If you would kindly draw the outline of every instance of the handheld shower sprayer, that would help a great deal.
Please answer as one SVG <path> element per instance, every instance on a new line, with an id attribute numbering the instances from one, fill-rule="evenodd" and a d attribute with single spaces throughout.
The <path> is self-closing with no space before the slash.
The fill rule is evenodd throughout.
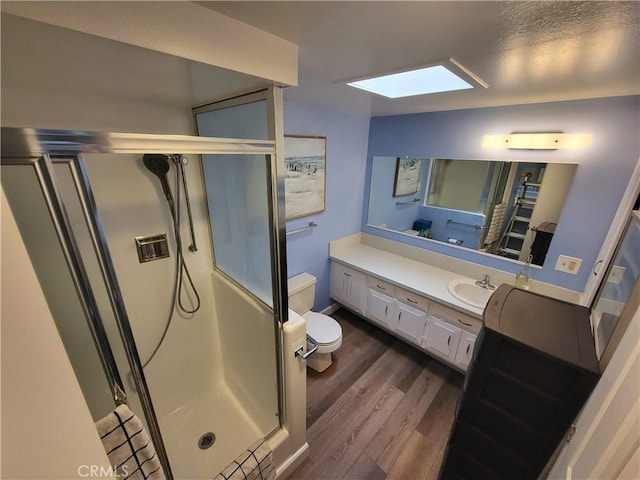
<path id="1" fill-rule="evenodd" d="M 186 181 L 184 173 L 184 167 L 188 162 L 187 158 L 179 154 L 143 154 L 143 164 L 148 170 L 159 178 L 164 194 L 168 202 L 172 219 L 176 250 L 173 288 L 170 313 L 160 340 L 147 360 L 142 364 L 143 368 L 147 366 L 155 356 L 167 335 L 175 308 L 182 314 L 191 315 L 200 309 L 200 297 L 186 264 L 183 255 L 180 222 L 181 201 L 180 182 L 181 177 L 186 200 L 192 239 L 192 244 L 189 248 L 191 252 L 196 252 L 193 224 Z M 175 204 L 171 191 L 167 175 L 170 169 L 170 162 L 175 162 Z M 183 302 L 183 295 L 188 296 L 191 306 Z"/>
<path id="2" fill-rule="evenodd" d="M 145 167 L 159 178 L 165 196 L 173 211 L 173 201 L 167 177 L 170 167 L 169 158 L 167 155 L 159 154 L 144 154 L 143 161 Z"/>

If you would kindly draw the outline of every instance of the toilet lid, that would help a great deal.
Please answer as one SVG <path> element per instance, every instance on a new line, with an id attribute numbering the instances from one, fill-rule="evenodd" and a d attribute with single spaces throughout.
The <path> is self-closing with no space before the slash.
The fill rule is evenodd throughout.
<path id="1" fill-rule="evenodd" d="M 332 318 L 326 315 L 314 312 L 308 312 L 303 315 L 307 323 L 307 334 L 309 335 L 320 344 L 329 344 L 338 340 L 342 335 L 342 329 L 338 322 Z"/>

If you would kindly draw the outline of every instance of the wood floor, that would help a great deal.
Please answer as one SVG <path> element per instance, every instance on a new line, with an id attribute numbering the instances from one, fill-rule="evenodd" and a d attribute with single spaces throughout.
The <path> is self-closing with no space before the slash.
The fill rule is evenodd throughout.
<path id="1" fill-rule="evenodd" d="M 307 380 L 307 440 L 310 446 L 309 456 L 288 478 L 329 480 L 348 479 L 377 480 L 388 479 L 436 479 L 453 419 L 456 401 L 464 376 L 345 310 L 341 309 L 333 314 L 343 328 L 343 344 L 334 355 L 333 365 L 321 374 L 308 369 Z"/>

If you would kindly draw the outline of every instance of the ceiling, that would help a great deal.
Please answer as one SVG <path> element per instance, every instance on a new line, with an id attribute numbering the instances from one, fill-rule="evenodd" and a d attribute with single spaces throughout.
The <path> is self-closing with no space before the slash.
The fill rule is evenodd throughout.
<path id="1" fill-rule="evenodd" d="M 231 1 L 227 2 L 197 2 L 202 5 L 293 42 L 299 46 L 299 86 L 286 88 L 285 97 L 287 101 L 309 103 L 336 109 L 374 115 L 386 115 L 636 94 L 640 94 L 640 2 L 510 1 L 473 1 L 311 2 Z M 389 99 L 346 86 L 345 81 L 432 64 L 452 57 L 489 84 L 489 88 L 418 96 L 401 99 Z"/>

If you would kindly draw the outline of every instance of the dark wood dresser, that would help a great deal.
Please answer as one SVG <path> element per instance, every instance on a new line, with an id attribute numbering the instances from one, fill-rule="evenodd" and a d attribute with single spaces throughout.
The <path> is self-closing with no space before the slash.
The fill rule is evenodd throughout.
<path id="1" fill-rule="evenodd" d="M 503 284 L 493 294 L 484 312 L 484 321 L 458 402 L 454 421 L 439 476 L 440 480 L 458 479 L 463 480 L 524 480 L 537 478 L 583 406 L 600 376 L 587 308 L 518 289 Z"/>

